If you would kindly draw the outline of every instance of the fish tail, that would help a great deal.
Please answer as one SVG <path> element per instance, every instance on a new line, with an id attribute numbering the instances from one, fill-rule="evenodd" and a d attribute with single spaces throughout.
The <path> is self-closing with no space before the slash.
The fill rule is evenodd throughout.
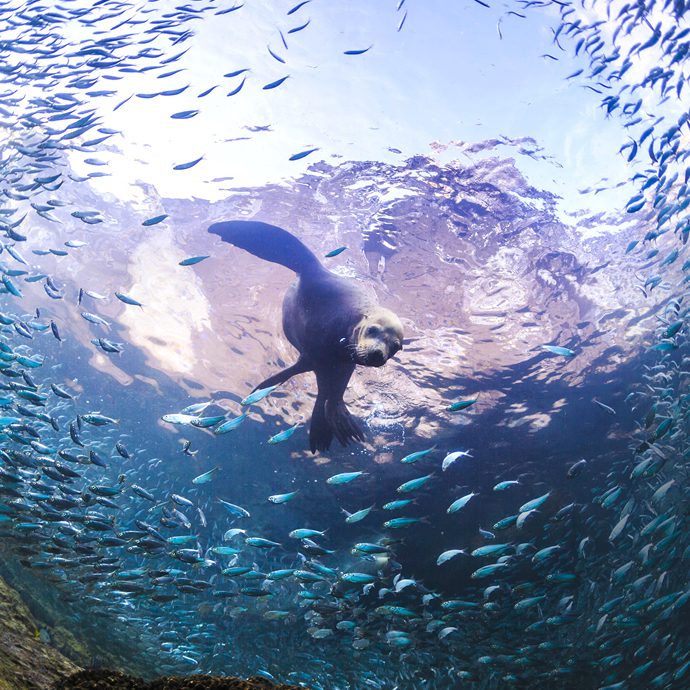
<path id="1" fill-rule="evenodd" d="M 228 221 L 213 224 L 208 228 L 209 232 L 217 235 L 224 241 L 243 249 L 256 256 L 265 260 L 282 265 L 292 270 L 299 275 L 311 273 L 322 269 L 319 259 L 296 237 L 282 228 L 258 221 Z"/>

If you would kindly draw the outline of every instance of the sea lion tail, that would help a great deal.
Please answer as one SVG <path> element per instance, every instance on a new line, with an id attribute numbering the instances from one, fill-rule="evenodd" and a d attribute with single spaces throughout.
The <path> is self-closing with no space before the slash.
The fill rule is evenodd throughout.
<path id="1" fill-rule="evenodd" d="M 319 270 L 321 266 L 319 259 L 297 238 L 282 228 L 258 221 L 228 221 L 211 224 L 208 229 L 209 233 L 216 234 L 224 241 L 243 249 L 256 256 L 265 260 L 282 265 L 292 270 L 299 275 Z"/>

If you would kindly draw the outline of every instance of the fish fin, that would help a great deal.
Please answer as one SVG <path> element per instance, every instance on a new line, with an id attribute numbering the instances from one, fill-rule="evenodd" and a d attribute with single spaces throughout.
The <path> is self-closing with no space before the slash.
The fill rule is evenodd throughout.
<path id="1" fill-rule="evenodd" d="M 262 382 L 254 388 L 252 392 L 262 389 L 281 384 L 298 374 L 304 373 L 311 370 L 311 366 L 305 358 L 300 357 L 296 363 L 289 367 L 278 372 Z"/>

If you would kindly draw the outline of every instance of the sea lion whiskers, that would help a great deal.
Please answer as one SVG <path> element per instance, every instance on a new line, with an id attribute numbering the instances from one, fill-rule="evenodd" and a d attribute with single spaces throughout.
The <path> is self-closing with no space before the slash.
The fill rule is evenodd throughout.
<path id="1" fill-rule="evenodd" d="M 355 363 L 365 365 L 367 353 L 366 349 L 359 346 L 355 343 L 349 343 L 345 345 L 351 360 Z"/>

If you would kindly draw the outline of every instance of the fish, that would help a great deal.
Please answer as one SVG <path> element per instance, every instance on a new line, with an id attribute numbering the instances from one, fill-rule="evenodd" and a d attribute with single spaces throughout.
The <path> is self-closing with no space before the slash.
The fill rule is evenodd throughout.
<path id="1" fill-rule="evenodd" d="M 195 265 L 211 257 L 207 255 L 203 255 L 201 256 L 196 256 L 185 259 L 179 262 L 178 265 L 186 267 L 186 266 L 190 266 Z"/>
<path id="2" fill-rule="evenodd" d="M 132 491 L 141 497 L 152 502 L 155 502 L 155 497 L 152 493 L 140 486 L 136 484 L 132 484 L 131 487 Z"/>
<path id="3" fill-rule="evenodd" d="M 216 546 L 211 548 L 211 552 L 216 555 L 225 556 L 232 556 L 241 553 L 241 550 L 239 549 L 227 546 Z"/>
<path id="4" fill-rule="evenodd" d="M 263 389 L 259 389 L 254 391 L 249 395 L 244 398 L 241 402 L 241 406 L 248 406 L 256 403 L 262 400 L 272 393 L 278 386 L 274 385 L 275 386 L 270 386 Z"/>
<path id="5" fill-rule="evenodd" d="M 560 346 L 548 345 L 541 345 L 542 349 L 552 354 L 556 355 L 570 358 L 575 356 L 575 351 L 565 347 Z"/>
<path id="6" fill-rule="evenodd" d="M 104 426 L 110 424 L 116 424 L 120 421 L 102 414 L 94 413 L 80 414 L 80 419 L 85 422 L 94 426 Z"/>
<path id="7" fill-rule="evenodd" d="M 222 499 L 218 498 L 218 502 L 232 515 L 236 517 L 243 517 L 247 518 L 251 517 L 249 511 L 242 507 L 231 503 Z"/>
<path id="8" fill-rule="evenodd" d="M 306 528 L 301 528 L 299 529 L 293 530 L 289 533 L 288 537 L 295 539 L 306 539 L 311 538 L 315 536 L 325 536 L 325 532 Z"/>
<path id="9" fill-rule="evenodd" d="M 346 484 L 351 482 L 360 477 L 365 475 L 366 473 L 362 471 L 356 471 L 352 472 L 339 473 L 330 477 L 325 480 L 327 484 L 336 486 Z"/>
<path id="10" fill-rule="evenodd" d="M 468 555 L 465 551 L 461 549 L 453 549 L 442 552 L 438 557 L 436 563 L 438 566 L 442 565 L 447 562 L 459 555 Z"/>
<path id="11" fill-rule="evenodd" d="M 268 439 L 267 443 L 273 445 L 287 440 L 293 435 L 295 431 L 303 426 L 300 422 L 291 427 L 280 432 L 272 436 Z"/>
<path id="12" fill-rule="evenodd" d="M 142 226 L 148 227 L 159 224 L 168 218 L 170 216 L 167 214 L 162 214 L 155 216 L 145 220 L 142 222 Z"/>
<path id="13" fill-rule="evenodd" d="M 219 424 L 213 430 L 214 435 L 222 435 L 231 431 L 235 430 L 238 426 L 244 422 L 247 416 L 246 414 L 242 414 L 237 417 L 229 419 Z"/>
<path id="14" fill-rule="evenodd" d="M 383 545 L 365 542 L 356 543 L 353 547 L 353 551 L 368 554 L 387 554 L 389 550 L 386 546 Z"/>
<path id="15" fill-rule="evenodd" d="M 488 577 L 492 577 L 504 569 L 510 566 L 506 563 L 502 563 L 498 563 L 492 564 L 480 567 L 471 574 L 471 579 L 480 579 Z"/>
<path id="16" fill-rule="evenodd" d="M 569 467 L 567 473 L 567 477 L 570 479 L 577 477 L 587 466 L 587 460 L 581 459 Z"/>
<path id="17" fill-rule="evenodd" d="M 246 77 L 244 78 L 243 78 L 239 85 L 226 94 L 227 97 L 231 97 L 237 95 L 242 89 L 243 88 L 246 81 Z M 227 76 L 229 75 L 224 75 Z"/>
<path id="18" fill-rule="evenodd" d="M 413 499 L 401 499 L 388 502 L 381 507 L 385 510 L 399 510 L 405 508 L 413 502 Z"/>
<path id="19" fill-rule="evenodd" d="M 199 158 L 183 163 L 177 164 L 173 166 L 173 170 L 186 170 L 190 169 L 195 166 L 204 159 L 204 156 L 200 156 Z M 202 97 L 210 92 L 210 90 L 199 95 Z"/>
<path id="20" fill-rule="evenodd" d="M 377 578 L 373 575 L 365 573 L 351 572 L 347 572 L 340 575 L 340 580 L 350 583 L 355 584 L 366 584 L 375 582 Z"/>
<path id="21" fill-rule="evenodd" d="M 135 299 L 123 293 L 119 292 L 114 293 L 118 300 L 128 305 L 134 306 L 138 306 L 143 308 L 143 305 Z"/>
<path id="22" fill-rule="evenodd" d="M 479 400 L 477 398 L 454 402 L 445 408 L 447 411 L 454 412 L 465 410 L 475 404 Z"/>
<path id="23" fill-rule="evenodd" d="M 445 471 L 459 459 L 465 457 L 473 458 L 473 456 L 467 451 L 456 451 L 446 455 L 442 462 L 442 471 Z"/>
<path id="24" fill-rule="evenodd" d="M 415 452 L 407 455 L 402 458 L 400 462 L 404 464 L 408 464 L 416 462 L 423 458 L 435 450 L 436 446 L 432 446 L 432 447 L 425 450 Z"/>
<path id="25" fill-rule="evenodd" d="M 121 353 L 123 350 L 123 344 L 114 342 L 104 338 L 91 339 L 92 343 L 97 346 L 104 351 L 110 353 Z"/>
<path id="26" fill-rule="evenodd" d="M 477 495 L 476 493 L 470 493 L 454 501 L 447 509 L 447 513 L 453 513 L 457 512 L 467 505 L 467 504 L 473 497 Z"/>
<path id="27" fill-rule="evenodd" d="M 501 491 L 518 486 L 521 484 L 518 480 L 505 480 L 496 484 L 493 488 L 494 491 Z"/>
<path id="28" fill-rule="evenodd" d="M 214 479 L 216 474 L 220 470 L 220 466 L 216 466 L 211 469 L 192 479 L 192 483 L 196 485 L 206 484 Z"/>
<path id="29" fill-rule="evenodd" d="M 294 491 L 283 494 L 276 494 L 268 497 L 268 501 L 275 504 L 282 504 L 292 500 L 299 492 L 299 489 Z"/>
<path id="30" fill-rule="evenodd" d="M 300 160 L 306 157 L 319 150 L 319 147 L 307 149 L 291 155 L 288 160 L 291 161 L 295 161 Z"/>
<path id="31" fill-rule="evenodd" d="M 373 46 L 374 45 L 370 45 L 368 48 L 362 49 L 354 49 L 348 50 L 343 52 L 344 55 L 352 56 L 361 55 L 369 51 Z"/>
<path id="32" fill-rule="evenodd" d="M 262 87 L 263 90 L 271 90 L 276 88 L 282 84 L 288 79 L 290 75 L 287 75 L 267 84 Z"/>
<path id="33" fill-rule="evenodd" d="M 612 408 L 596 399 L 593 399 L 593 402 L 606 412 L 611 415 L 615 415 L 616 411 Z"/>
<path id="34" fill-rule="evenodd" d="M 400 493 L 405 493 L 417 490 L 423 486 L 433 477 L 433 473 L 419 477 L 408 481 L 397 487 L 396 491 Z"/>
<path id="35" fill-rule="evenodd" d="M 369 507 L 350 513 L 344 509 L 341 509 L 346 515 L 345 523 L 349 524 L 353 524 L 359 522 L 368 516 L 374 506 Z"/>
<path id="36" fill-rule="evenodd" d="M 287 13 L 288 16 L 293 14 L 298 11 L 303 7 L 308 4 L 312 0 L 303 0 L 291 8 Z"/>
<path id="37" fill-rule="evenodd" d="M 331 250 L 325 254 L 325 258 L 332 258 L 339 255 L 340 254 L 347 250 L 349 248 L 346 246 L 342 246 L 335 249 Z"/>
<path id="38" fill-rule="evenodd" d="M 247 537 L 244 541 L 246 545 L 258 548 L 265 549 L 270 548 L 281 547 L 280 543 L 273 541 L 260 537 Z"/>
<path id="39" fill-rule="evenodd" d="M 485 530 L 480 527 L 478 529 L 481 537 L 484 539 L 489 540 L 493 540 L 496 538 L 494 533 L 491 532 L 487 530 Z"/>
<path id="40" fill-rule="evenodd" d="M 384 527 L 391 529 L 395 529 L 406 528 L 418 523 L 422 521 L 422 518 L 412 517 L 396 517 L 398 518 L 393 518 L 384 522 Z"/>
<path id="41" fill-rule="evenodd" d="M 195 427 L 204 429 L 209 428 L 222 423 L 225 418 L 225 415 L 216 415 L 208 417 L 196 417 L 191 420 L 190 424 Z"/>
<path id="42" fill-rule="evenodd" d="M 224 77 L 228 78 L 232 78 L 240 75 L 250 70 L 247 68 L 243 68 L 238 70 L 232 71 L 223 75 Z"/>
<path id="43" fill-rule="evenodd" d="M 180 414 L 185 415 L 198 415 L 204 412 L 207 407 L 213 403 L 210 400 L 205 402 L 195 403 L 188 406 L 181 410 Z"/>
<path id="44" fill-rule="evenodd" d="M 169 414 L 164 414 L 161 418 L 161 420 L 167 423 L 173 424 L 186 425 L 191 425 L 192 421 L 198 419 L 196 416 L 187 414 L 167 413 Z"/>
<path id="45" fill-rule="evenodd" d="M 502 556 L 511 552 L 515 548 L 510 544 L 504 543 L 502 544 L 495 544 L 479 547 L 473 550 L 470 555 L 474 557 L 495 557 Z"/>
<path id="46" fill-rule="evenodd" d="M 186 111 L 181 111 L 174 113 L 169 117 L 172 119 L 190 119 L 196 116 L 200 111 L 198 110 L 184 110 Z"/>

